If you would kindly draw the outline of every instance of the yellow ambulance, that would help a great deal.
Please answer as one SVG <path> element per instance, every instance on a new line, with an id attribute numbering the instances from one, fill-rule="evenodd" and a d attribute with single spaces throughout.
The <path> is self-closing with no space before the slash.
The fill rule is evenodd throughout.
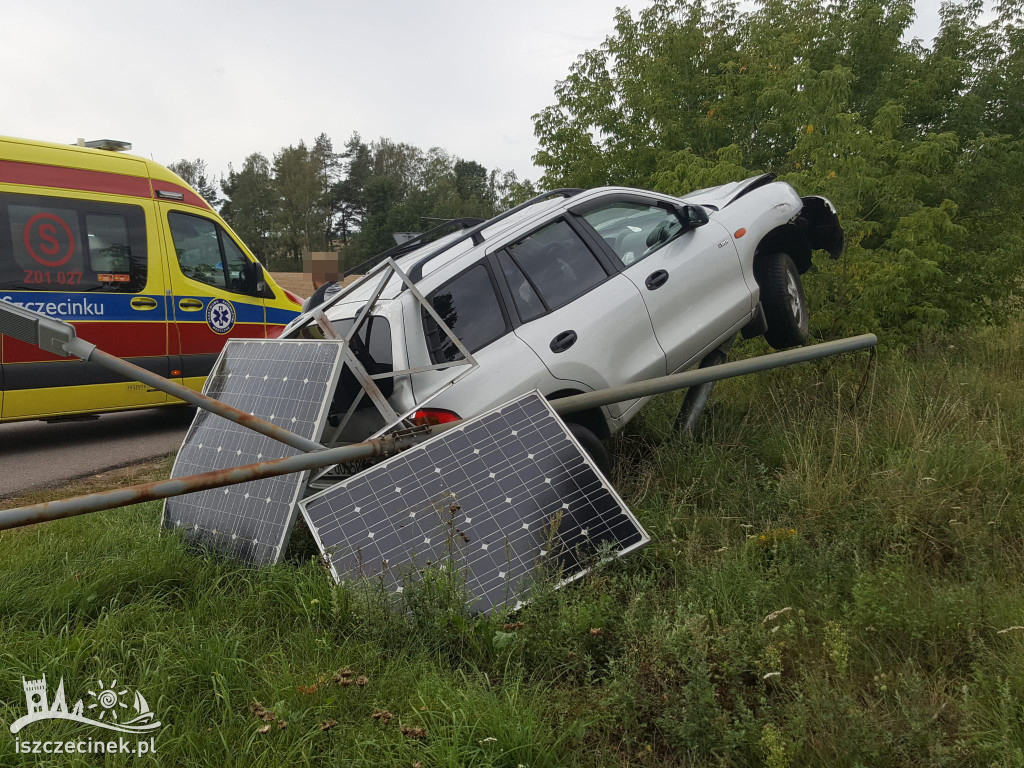
<path id="1" fill-rule="evenodd" d="M 108 352 L 198 390 L 227 338 L 274 338 L 300 310 L 302 300 L 279 287 L 215 211 L 177 175 L 150 160 L 121 153 L 118 141 L 90 142 L 88 146 L 63 145 L 0 137 L 0 299 L 73 323 L 79 336 Z M 59 358 L 0 334 L 0 422 L 71 417 L 82 414 L 127 410 L 180 402 L 138 383 L 124 381 L 92 364 Z"/>

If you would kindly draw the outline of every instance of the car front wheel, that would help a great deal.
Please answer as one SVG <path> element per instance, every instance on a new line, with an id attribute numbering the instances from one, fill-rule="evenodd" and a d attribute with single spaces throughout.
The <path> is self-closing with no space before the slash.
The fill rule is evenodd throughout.
<path id="1" fill-rule="evenodd" d="M 799 273 L 791 257 L 784 253 L 775 253 L 762 257 L 754 268 L 760 288 L 760 298 L 765 314 L 767 329 L 764 334 L 766 340 L 774 349 L 783 349 L 804 344 L 809 340 L 809 312 Z"/>

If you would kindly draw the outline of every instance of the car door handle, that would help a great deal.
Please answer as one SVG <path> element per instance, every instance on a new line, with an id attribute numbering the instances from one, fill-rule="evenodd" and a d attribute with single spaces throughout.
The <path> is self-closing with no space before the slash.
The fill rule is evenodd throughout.
<path id="1" fill-rule="evenodd" d="M 130 300 L 130 305 L 133 309 L 140 310 L 150 310 L 157 307 L 157 301 L 150 297 L 146 297 L 135 297 Z"/>
<path id="2" fill-rule="evenodd" d="M 669 273 L 665 270 L 657 270 L 649 275 L 646 279 L 645 282 L 646 287 L 650 290 L 655 290 L 665 284 L 669 278 Z"/>
<path id="3" fill-rule="evenodd" d="M 552 352 L 559 353 L 568 350 L 576 341 L 578 337 L 575 331 L 569 330 L 559 334 L 551 341 L 549 346 Z"/>
<path id="4" fill-rule="evenodd" d="M 203 309 L 203 302 L 197 299 L 187 298 L 179 300 L 178 307 L 184 311 L 197 311 Z"/>

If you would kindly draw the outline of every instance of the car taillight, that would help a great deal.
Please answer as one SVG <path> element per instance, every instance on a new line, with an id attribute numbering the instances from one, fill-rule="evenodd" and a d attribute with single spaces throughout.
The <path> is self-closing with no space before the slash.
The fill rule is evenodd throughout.
<path id="1" fill-rule="evenodd" d="M 426 426 L 454 422 L 460 419 L 459 415 L 451 411 L 440 409 L 419 409 L 414 415 L 413 420 L 415 425 L 420 426 Z"/>

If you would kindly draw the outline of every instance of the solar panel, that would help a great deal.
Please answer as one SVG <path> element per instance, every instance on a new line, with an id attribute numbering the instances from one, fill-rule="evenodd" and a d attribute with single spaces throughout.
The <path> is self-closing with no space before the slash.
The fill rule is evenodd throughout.
<path id="1" fill-rule="evenodd" d="M 339 375 L 342 343 L 335 341 L 229 340 L 203 387 L 205 394 L 310 439 L 319 440 Z M 258 567 L 280 561 L 297 514 L 295 505 L 306 486 L 307 471 L 169 498 L 165 502 L 162 525 L 167 529 L 180 529 L 189 540 Z M 203 410 L 199 410 L 186 436 L 172 470 L 172 478 L 296 455 L 302 451 Z"/>
<path id="2" fill-rule="evenodd" d="M 561 576 L 560 585 L 582 576 L 601 556 L 627 554 L 647 544 L 649 537 L 543 397 L 533 392 L 468 421 L 298 503 L 339 583 L 363 577 L 379 578 L 388 590 L 399 593 L 429 565 L 453 561 L 464 577 L 473 609 L 485 613 L 503 606 L 521 607 L 537 566 L 553 567 Z"/>

